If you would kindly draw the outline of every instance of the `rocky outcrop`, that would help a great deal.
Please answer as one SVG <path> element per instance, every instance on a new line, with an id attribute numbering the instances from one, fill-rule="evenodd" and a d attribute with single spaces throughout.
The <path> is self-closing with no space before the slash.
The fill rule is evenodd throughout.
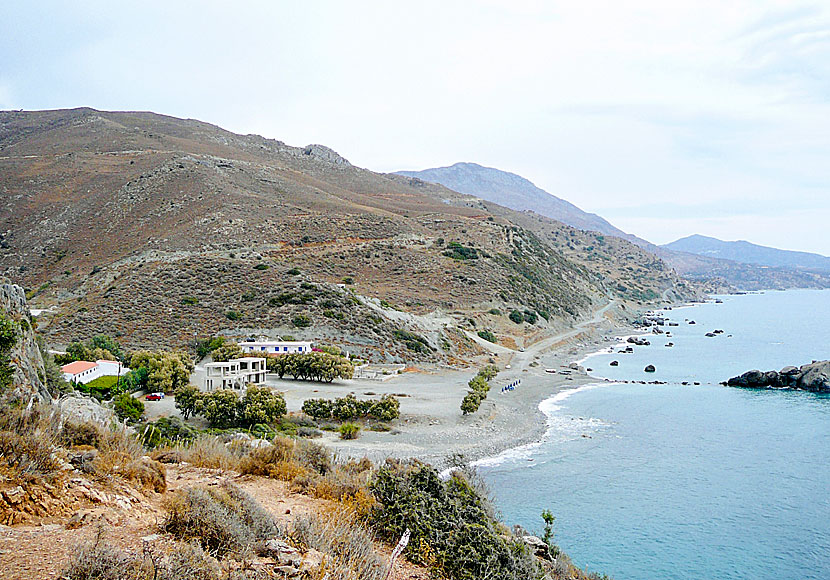
<path id="1" fill-rule="evenodd" d="M 6 280 L 0 280 L 0 314 L 16 324 L 17 339 L 9 354 L 9 358 L 13 373 L 11 386 L 9 390 L 0 394 L 0 398 L 11 400 L 29 401 L 34 397 L 45 401 L 51 399 L 44 382 L 45 376 L 44 363 L 33 332 L 31 315 L 26 300 L 25 293 L 21 287 L 10 283 Z"/>
<path id="2" fill-rule="evenodd" d="M 830 392 L 830 361 L 813 361 L 815 362 L 800 367 L 790 366 L 785 367 L 779 371 L 769 371 L 751 370 L 737 377 L 730 378 L 724 385 L 747 388 L 765 388 L 770 389 L 781 388 L 794 389 L 815 392 Z"/>
<path id="3" fill-rule="evenodd" d="M 306 146 L 303 150 L 304 155 L 313 157 L 336 165 L 351 166 L 350 162 L 329 147 L 317 144 L 311 144 Z"/>

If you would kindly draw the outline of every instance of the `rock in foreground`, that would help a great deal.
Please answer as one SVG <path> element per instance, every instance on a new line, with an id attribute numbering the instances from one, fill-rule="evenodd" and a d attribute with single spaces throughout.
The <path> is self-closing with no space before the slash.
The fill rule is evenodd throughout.
<path id="1" fill-rule="evenodd" d="M 780 371 L 767 371 L 751 370 L 737 377 L 730 378 L 724 385 L 748 388 L 785 388 L 817 392 L 830 392 L 830 361 L 817 361 L 800 367 L 790 366 L 785 367 Z"/>

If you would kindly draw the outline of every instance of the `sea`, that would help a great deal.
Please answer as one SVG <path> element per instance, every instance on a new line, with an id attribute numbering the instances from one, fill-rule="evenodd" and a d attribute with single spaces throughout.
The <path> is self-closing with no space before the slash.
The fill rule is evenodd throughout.
<path id="1" fill-rule="evenodd" d="M 718 384 L 750 369 L 773 370 L 830 358 L 830 291 L 790 290 L 715 297 L 718 301 L 660 311 L 678 326 L 663 326 L 672 336 L 648 334 L 649 346 L 635 346 L 633 355 L 620 353 L 625 343 L 599 352 L 581 361 L 597 379 L 667 382 L 661 385 L 625 384 L 604 381 L 557 394 L 539 405 L 548 418 L 548 431 L 541 441 L 477 463 L 503 521 L 539 534 L 543 528 L 542 509 L 554 513 L 554 541 L 579 566 L 619 580 L 693 580 L 830 579 L 830 396 L 797 391 L 746 390 Z M 644 373 L 646 365 L 655 365 L 655 373 Z M 724 331 L 710 338 L 705 334 L 716 330 Z"/>

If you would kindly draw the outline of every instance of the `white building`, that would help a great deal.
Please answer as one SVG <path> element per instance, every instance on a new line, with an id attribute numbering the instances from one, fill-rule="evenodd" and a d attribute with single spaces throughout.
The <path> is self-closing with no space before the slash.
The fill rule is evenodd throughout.
<path id="1" fill-rule="evenodd" d="M 301 353 L 308 353 L 312 351 L 312 341 L 271 341 L 253 342 L 242 342 L 238 343 L 243 352 L 253 354 L 271 355 Z"/>
<path id="2" fill-rule="evenodd" d="M 85 361 L 75 361 L 62 366 L 61 368 L 65 381 L 86 384 L 102 376 L 122 376 L 131 370 L 123 366 L 121 362 L 105 360 L 99 360 L 95 362 Z"/>
<path id="3" fill-rule="evenodd" d="M 231 390 L 243 393 L 249 384 L 260 386 L 265 385 L 266 375 L 266 363 L 264 358 L 258 358 L 251 357 L 230 360 L 226 362 L 215 362 L 205 364 L 205 377 L 202 391 L 211 392 L 218 390 Z"/>

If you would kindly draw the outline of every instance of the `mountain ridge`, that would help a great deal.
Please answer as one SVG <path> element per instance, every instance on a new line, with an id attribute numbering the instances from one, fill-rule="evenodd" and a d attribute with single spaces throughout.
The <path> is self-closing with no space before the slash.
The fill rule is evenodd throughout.
<path id="1" fill-rule="evenodd" d="M 667 249 L 738 262 L 771 267 L 783 267 L 807 270 L 815 270 L 830 273 L 830 258 L 816 253 L 781 249 L 752 243 L 744 240 L 726 241 L 716 238 L 698 234 L 694 234 L 661 246 Z"/>
<path id="2" fill-rule="evenodd" d="M 26 288 L 35 307 L 52 309 L 38 323 L 56 345 L 100 334 L 116 336 L 128 347 L 193 346 L 196 338 L 218 334 L 237 337 L 288 335 L 333 341 L 372 361 L 403 361 L 434 356 L 448 360 L 476 351 L 461 330 L 479 325 L 505 335 L 520 336 L 569 325 L 612 296 L 638 303 L 699 296 L 695 286 L 681 279 L 656 257 L 624 240 L 576 230 L 538 214 L 519 212 L 433 184 L 356 167 L 324 145 L 297 147 L 255 135 L 237 135 L 210 124 L 147 113 L 78 109 L 30 112 L 0 111 L 0 271 Z M 531 323 L 514 324 L 506 317 L 512 311 L 526 312 Z M 401 329 L 425 339 L 424 349 L 401 337 Z"/>
<path id="3" fill-rule="evenodd" d="M 597 214 L 584 211 L 574 204 L 542 189 L 526 178 L 514 173 L 470 162 L 458 162 L 452 165 L 416 171 L 410 170 L 396 171 L 397 174 L 440 184 L 458 192 L 476 196 L 518 211 L 533 211 L 579 229 L 615 236 L 635 242 L 640 239 L 619 229 Z"/>

